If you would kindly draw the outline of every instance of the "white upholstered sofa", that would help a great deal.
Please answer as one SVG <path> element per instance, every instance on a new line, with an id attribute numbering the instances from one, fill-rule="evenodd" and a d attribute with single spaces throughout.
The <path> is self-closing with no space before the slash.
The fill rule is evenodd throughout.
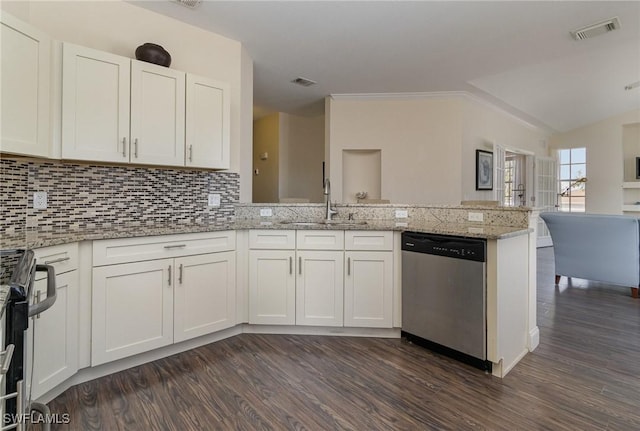
<path id="1" fill-rule="evenodd" d="M 556 284 L 560 281 L 561 276 L 581 278 L 629 287 L 633 297 L 637 298 L 640 281 L 640 220 L 634 217 L 614 215 L 582 214 L 555 212 L 541 213 L 541 217 L 550 231 L 554 248 Z"/>

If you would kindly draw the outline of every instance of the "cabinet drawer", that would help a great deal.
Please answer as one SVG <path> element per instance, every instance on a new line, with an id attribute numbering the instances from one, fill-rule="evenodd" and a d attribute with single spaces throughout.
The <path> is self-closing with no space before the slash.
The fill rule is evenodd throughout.
<path id="1" fill-rule="evenodd" d="M 393 250 L 393 231 L 345 231 L 345 250 L 360 250 L 367 251 L 372 250 L 389 251 Z"/>
<path id="2" fill-rule="evenodd" d="M 256 230 L 249 230 L 249 245 L 250 249 L 280 249 L 282 250 L 295 249 L 296 241 L 295 243 L 296 231 L 294 230 Z"/>
<path id="3" fill-rule="evenodd" d="M 38 264 L 45 264 L 53 266 L 56 274 L 60 274 L 78 269 L 78 243 L 72 243 L 70 244 L 66 244 L 42 248 L 34 250 L 35 256 Z M 46 278 L 46 272 L 36 272 L 36 280 L 40 280 Z"/>
<path id="4" fill-rule="evenodd" d="M 334 230 L 299 230 L 297 233 L 297 238 L 296 243 L 298 249 L 317 250 L 344 250 L 344 231 L 340 230 L 332 231 Z"/>
<path id="5" fill-rule="evenodd" d="M 98 266 L 183 256 L 235 250 L 235 231 L 220 231 L 214 232 L 144 237 L 94 241 L 93 246 L 93 266 Z"/>

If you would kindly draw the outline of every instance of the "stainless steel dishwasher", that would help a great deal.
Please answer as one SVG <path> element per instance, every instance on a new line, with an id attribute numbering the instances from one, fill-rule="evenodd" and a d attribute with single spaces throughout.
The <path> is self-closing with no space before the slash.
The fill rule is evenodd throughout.
<path id="1" fill-rule="evenodd" d="M 479 239 L 410 232 L 404 232 L 402 236 L 402 334 L 409 340 L 482 369 L 491 371 L 491 362 L 487 361 L 486 325 L 486 240 Z"/>

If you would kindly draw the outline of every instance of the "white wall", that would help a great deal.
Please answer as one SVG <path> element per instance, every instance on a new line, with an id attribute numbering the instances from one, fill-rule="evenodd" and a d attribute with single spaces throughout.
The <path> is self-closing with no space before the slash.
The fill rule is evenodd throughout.
<path id="1" fill-rule="evenodd" d="M 253 169 L 258 171 L 258 174 L 253 173 L 253 202 L 279 202 L 280 141 L 280 114 L 276 113 L 261 118 L 253 122 Z M 266 160 L 260 157 L 266 153 L 267 155 Z"/>
<path id="2" fill-rule="evenodd" d="M 279 197 L 309 198 L 311 202 L 323 202 L 322 174 L 322 163 L 324 159 L 324 135 L 325 119 L 324 115 L 312 117 L 306 117 L 280 113 L 280 186 Z"/>
<path id="3" fill-rule="evenodd" d="M 521 150 L 531 153 L 536 156 L 547 156 L 549 134 L 546 132 L 510 115 L 491 105 L 473 98 L 465 98 L 464 109 L 462 155 L 462 200 L 493 200 L 493 191 L 475 191 L 475 150 L 478 149 L 491 151 L 491 144 L 495 143 L 512 150 Z"/>
<path id="4" fill-rule="evenodd" d="M 640 110 L 634 110 L 599 122 L 564 133 L 553 135 L 550 140 L 550 147 L 554 149 L 565 148 L 586 147 L 587 160 L 586 211 L 591 213 L 620 214 L 623 203 L 621 185 L 623 178 L 623 126 L 640 122 Z"/>
<path id="5" fill-rule="evenodd" d="M 382 149 L 382 199 L 390 199 L 392 203 L 438 203 L 459 204 L 461 200 L 492 200 L 492 191 L 475 191 L 475 149 L 490 150 L 493 142 L 510 148 L 524 150 L 539 156 L 547 156 L 546 142 L 549 134 L 465 93 L 447 93 L 398 96 L 335 96 L 328 99 L 328 114 L 330 173 L 333 188 L 336 192 L 342 189 L 342 152 L 346 149 Z M 339 196 L 334 192 L 334 199 L 344 200 L 344 196 Z"/>
<path id="6" fill-rule="evenodd" d="M 253 65 L 251 59 L 238 42 L 164 16 L 122 1 L 73 1 L 11 2 L 3 1 L 0 7 L 8 12 L 42 30 L 54 39 L 77 44 L 133 58 L 136 47 L 148 41 L 162 45 L 172 56 L 171 68 L 229 82 L 231 87 L 231 170 L 240 173 L 241 194 L 242 200 L 251 200 L 251 160 L 247 155 L 251 150 L 251 135 L 252 107 Z"/>
<path id="7" fill-rule="evenodd" d="M 418 98 L 388 97 L 341 97 L 335 96 L 327 100 L 329 159 L 329 173 L 332 185 L 332 200 L 342 201 L 342 153 L 344 149 L 381 150 L 381 199 L 388 199 L 393 203 L 459 203 L 462 184 L 461 163 L 462 123 L 462 98 L 422 97 Z"/>

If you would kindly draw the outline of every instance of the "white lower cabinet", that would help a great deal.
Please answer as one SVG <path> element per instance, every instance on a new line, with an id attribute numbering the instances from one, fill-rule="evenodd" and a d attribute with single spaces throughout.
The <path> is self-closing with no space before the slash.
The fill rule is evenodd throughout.
<path id="1" fill-rule="evenodd" d="M 37 263 L 52 265 L 56 272 L 56 301 L 49 309 L 30 319 L 27 335 L 25 342 L 27 346 L 27 366 L 32 379 L 26 383 L 33 399 L 37 399 L 75 374 L 78 369 L 78 313 L 79 309 L 78 272 L 78 260 L 77 243 L 39 249 L 35 251 Z M 45 274 L 38 271 L 32 292 L 32 304 L 46 299 L 47 282 Z"/>
<path id="2" fill-rule="evenodd" d="M 249 323 L 256 324 L 294 325 L 296 322 L 295 250 L 250 250 L 249 255 Z"/>
<path id="3" fill-rule="evenodd" d="M 230 231 L 198 235 L 194 234 L 117 240 L 104 240 L 93 244 L 94 264 L 103 264 L 93 268 L 91 365 L 98 365 L 211 333 L 234 326 L 236 322 L 236 300 L 235 233 Z M 203 249 L 216 252 L 192 255 L 180 255 Z M 120 261 L 137 257 L 140 262 L 105 264 Z M 157 259 L 163 253 L 167 258 Z"/>
<path id="4" fill-rule="evenodd" d="M 393 232 L 379 231 L 285 230 L 256 230 L 250 232 L 249 273 L 249 323 L 258 324 L 386 328 L 393 328 L 394 261 L 393 242 Z"/>
<path id="5" fill-rule="evenodd" d="M 343 261 L 344 251 L 327 251 L 303 250 L 297 252 L 298 263 L 296 285 L 296 325 L 343 326 Z"/>
<path id="6" fill-rule="evenodd" d="M 235 252 L 222 252 L 211 254 L 177 258 L 174 265 L 177 269 L 176 280 L 174 291 L 174 342 L 179 342 L 224 329 L 235 325 L 236 304 L 235 297 Z"/>
<path id="7" fill-rule="evenodd" d="M 393 251 L 346 251 L 345 256 L 346 266 L 344 292 L 344 326 L 352 327 L 392 328 L 393 324 L 392 320 L 393 302 Z"/>
<path id="8" fill-rule="evenodd" d="M 91 362 L 93 366 L 101 364 L 168 345 L 173 342 L 173 258 L 143 262 L 97 267 L 93 269 L 92 324 L 92 357 Z"/>

